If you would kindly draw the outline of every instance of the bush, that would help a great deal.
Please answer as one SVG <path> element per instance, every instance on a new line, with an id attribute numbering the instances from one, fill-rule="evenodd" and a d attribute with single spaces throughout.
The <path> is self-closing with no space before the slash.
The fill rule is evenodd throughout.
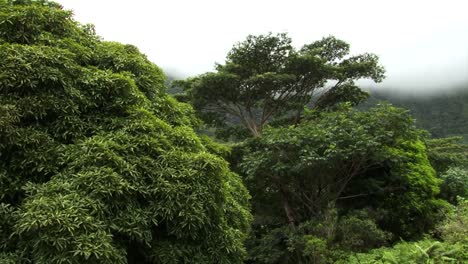
<path id="1" fill-rule="evenodd" d="M 342 249 L 358 252 L 360 252 L 386 245 L 391 238 L 391 233 L 381 230 L 376 224 L 374 219 L 371 218 L 366 210 L 358 210 L 360 211 L 355 211 L 341 218 L 337 226 L 337 242 Z"/>

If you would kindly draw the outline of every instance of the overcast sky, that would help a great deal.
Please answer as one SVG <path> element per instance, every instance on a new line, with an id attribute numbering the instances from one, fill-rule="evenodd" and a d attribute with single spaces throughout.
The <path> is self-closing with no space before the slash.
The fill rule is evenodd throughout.
<path id="1" fill-rule="evenodd" d="M 441 88 L 468 80 L 468 1 L 464 0 L 397 0 L 387 1 L 365 0 L 286 0 L 281 1 L 245 0 L 169 0 L 165 1 L 137 0 L 56 0 L 66 8 L 74 11 L 75 19 L 83 23 L 93 23 L 96 27 L 97 33 L 105 39 L 125 43 L 134 44 L 154 62 L 169 72 L 184 77 L 212 71 L 215 62 L 222 62 L 234 43 L 245 39 L 248 34 L 264 34 L 270 32 L 287 32 L 293 40 L 293 44 L 298 47 L 329 35 L 333 35 L 350 43 L 352 53 L 371 52 L 380 56 L 381 62 L 387 70 L 387 78 L 381 86 L 425 90 L 429 88 Z"/>

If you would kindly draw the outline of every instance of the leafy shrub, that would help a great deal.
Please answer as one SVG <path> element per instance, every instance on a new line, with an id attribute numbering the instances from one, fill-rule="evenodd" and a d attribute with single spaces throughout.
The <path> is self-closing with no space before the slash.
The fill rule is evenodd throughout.
<path id="1" fill-rule="evenodd" d="M 366 210 L 358 210 L 350 213 L 341 218 L 337 226 L 337 242 L 342 249 L 344 249 L 357 252 L 380 247 L 386 245 L 391 238 L 391 233 L 383 231 L 378 227 L 373 218 L 371 218 Z"/>

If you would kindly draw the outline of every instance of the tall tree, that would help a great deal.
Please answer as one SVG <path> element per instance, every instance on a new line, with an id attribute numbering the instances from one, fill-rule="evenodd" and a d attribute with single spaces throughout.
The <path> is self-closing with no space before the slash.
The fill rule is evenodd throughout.
<path id="1" fill-rule="evenodd" d="M 237 147 L 240 162 L 236 166 L 243 174 L 245 182 L 252 194 L 252 206 L 254 218 L 251 235 L 248 241 L 249 256 L 253 263 L 302 263 L 297 259 L 307 259 L 306 256 L 322 256 L 326 254 L 324 248 L 340 247 L 347 248 L 361 248 L 381 243 L 390 231 L 394 238 L 414 238 L 432 229 L 441 217 L 440 211 L 447 204 L 438 198 L 440 180 L 436 176 L 427 156 L 422 132 L 416 128 L 408 112 L 388 105 L 384 105 L 364 111 L 354 109 L 348 105 L 338 107 L 333 111 L 306 111 L 301 122 L 294 126 L 267 127 L 260 138 L 252 138 Z M 352 216 L 353 210 L 364 210 L 369 213 Z M 311 253 L 306 250 L 309 246 L 318 247 Z M 381 238 L 372 242 L 372 237 Z M 302 260 L 305 264 L 311 261 Z"/>
<path id="2" fill-rule="evenodd" d="M 64 10 L 57 4 L 46 1 L 0 1 L 0 263 L 241 263 L 245 253 L 243 242 L 249 225 L 248 194 L 239 177 L 228 169 L 228 164 L 217 155 L 221 149 L 207 139 L 197 137 L 192 128 L 198 123 L 190 106 L 176 101 L 164 92 L 164 76 L 160 68 L 152 63 L 133 46 L 101 41 L 90 26 L 83 26 L 72 19 L 72 13 Z"/>
<path id="3" fill-rule="evenodd" d="M 420 138 L 420 133 L 414 126 L 410 117 L 402 110 L 389 106 L 383 106 L 364 112 L 344 108 L 334 112 L 327 112 L 309 117 L 297 126 L 285 128 L 268 128 L 261 139 L 252 141 L 240 165 L 246 176 L 246 181 L 252 189 L 254 209 L 257 213 L 270 208 L 264 202 L 278 201 L 282 204 L 274 207 L 284 209 L 284 218 L 292 225 L 320 215 L 331 203 L 336 204 L 341 201 L 352 200 L 356 206 L 363 199 L 381 200 L 379 207 L 384 208 L 383 200 L 391 200 L 385 196 L 391 194 L 408 198 L 407 203 L 415 203 L 419 211 L 408 210 L 405 203 L 393 203 L 394 211 L 401 210 L 413 214 L 413 219 L 422 212 L 430 214 L 433 200 L 438 192 L 438 181 L 426 155 L 424 146 Z M 412 186 L 407 188 L 399 189 L 401 185 Z"/>
<path id="4" fill-rule="evenodd" d="M 368 78 L 378 82 L 384 78 L 384 68 L 379 65 L 377 56 L 369 53 L 353 56 L 349 55 L 349 45 L 343 41 L 330 36 L 304 46 L 297 51 L 291 44 L 291 40 L 285 33 L 270 35 L 248 36 L 246 40 L 236 44 L 228 54 L 225 63 L 216 65 L 216 72 L 207 73 L 176 84 L 184 87 L 193 106 L 198 110 L 205 122 L 212 125 L 233 127 L 239 122 L 255 137 L 260 135 L 264 126 L 273 119 L 287 115 L 294 116 L 297 120 L 305 105 L 312 101 L 315 108 L 327 108 L 343 101 L 348 101 L 356 104 L 366 98 L 367 94 L 359 89 L 353 82 L 358 79 Z"/>

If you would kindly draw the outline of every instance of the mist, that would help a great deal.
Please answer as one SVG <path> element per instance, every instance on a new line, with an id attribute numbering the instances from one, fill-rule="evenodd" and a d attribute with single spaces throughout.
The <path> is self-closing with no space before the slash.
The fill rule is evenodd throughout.
<path id="1" fill-rule="evenodd" d="M 386 69 L 386 79 L 377 85 L 363 80 L 362 85 L 371 89 L 394 91 L 398 93 L 418 93 L 431 94 L 443 92 L 456 87 L 467 87 L 468 79 L 468 36 L 466 32 L 468 21 L 466 14 L 465 1 L 372 1 L 368 0 L 350 1 L 278 1 L 217 1 L 213 0 L 195 1 L 150 1 L 136 0 L 131 2 L 119 0 L 104 0 L 100 1 L 82 0 L 57 0 L 67 9 L 73 10 L 76 19 L 82 23 L 95 23 L 97 33 L 107 40 L 132 44 L 136 46 L 168 74 L 176 78 L 184 78 L 214 70 L 215 62 L 223 63 L 226 54 L 235 42 L 242 41 L 248 34 L 264 34 L 270 32 L 287 32 L 297 48 L 331 34 L 351 44 L 351 54 L 366 52 L 376 53 L 380 58 L 381 63 Z"/>

